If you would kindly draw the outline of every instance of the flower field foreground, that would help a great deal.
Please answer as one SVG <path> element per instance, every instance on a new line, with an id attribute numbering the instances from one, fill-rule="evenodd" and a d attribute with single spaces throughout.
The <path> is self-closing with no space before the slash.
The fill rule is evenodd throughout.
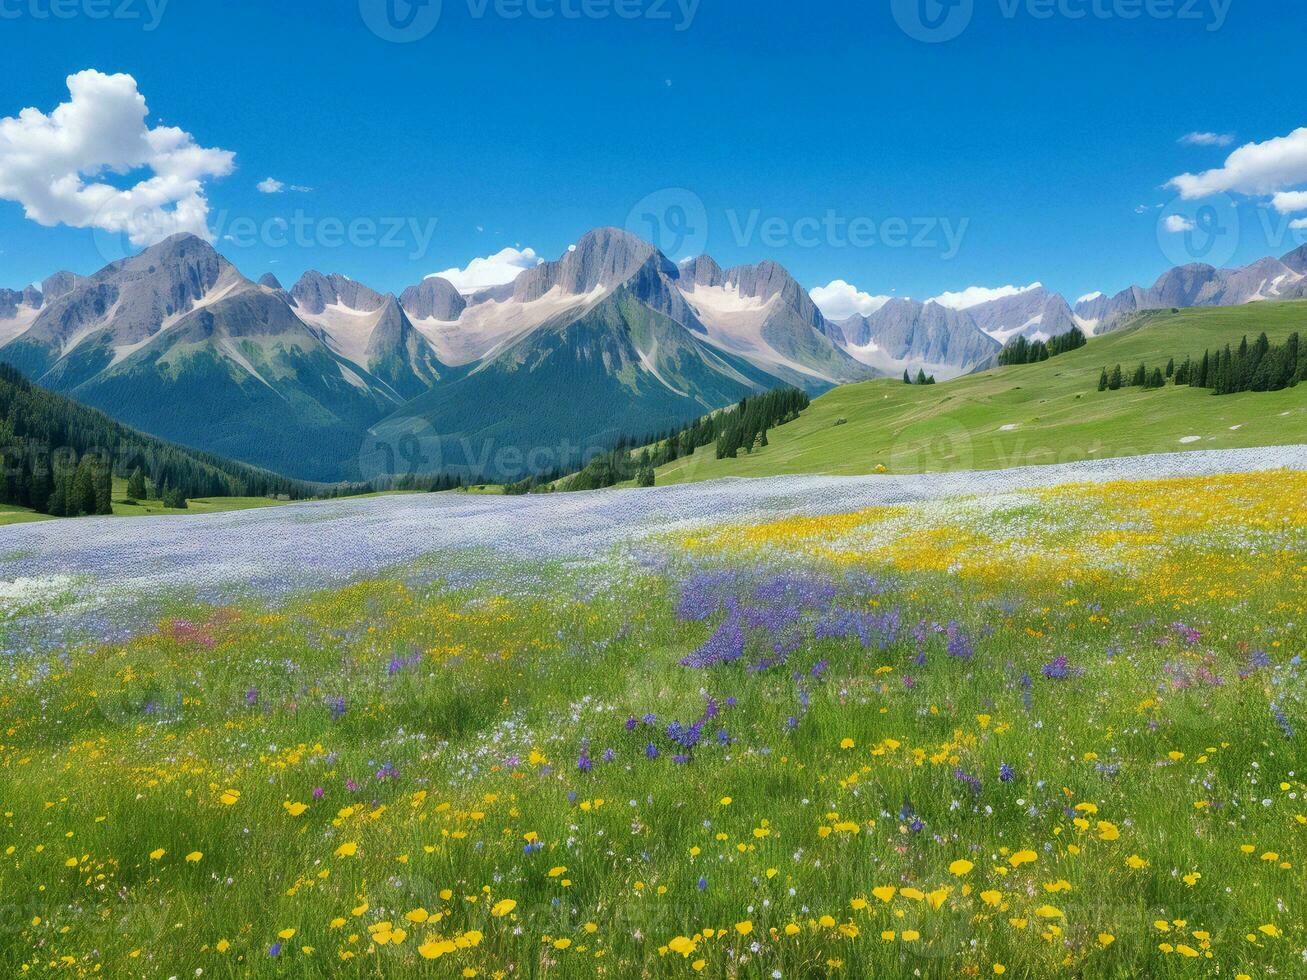
<path id="1" fill-rule="evenodd" d="M 271 605 L 185 606 L 133 639 L 11 659 L 0 705 L 0 974 L 130 977 L 357 976 L 738 976 L 1287 977 L 1307 974 L 1307 686 L 1302 663 L 1307 592 L 1307 474 L 1285 473 L 1083 486 L 715 529 L 619 551 L 580 566 L 522 567 L 471 554 Z"/>

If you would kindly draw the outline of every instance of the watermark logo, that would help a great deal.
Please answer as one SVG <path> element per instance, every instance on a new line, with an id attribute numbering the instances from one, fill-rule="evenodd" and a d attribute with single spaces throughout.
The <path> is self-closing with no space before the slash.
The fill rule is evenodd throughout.
<path id="1" fill-rule="evenodd" d="M 957 257 L 970 224 L 970 219 L 944 216 L 894 216 L 848 215 L 831 208 L 819 214 L 791 215 L 769 213 L 760 208 L 727 208 L 712 220 L 701 197 L 686 188 L 665 188 L 645 196 L 630 209 L 624 224 L 626 230 L 658 247 L 665 255 L 675 260 L 707 254 L 711 228 L 728 236 L 732 245 L 738 249 L 764 250 L 832 248 L 836 249 L 907 248 L 937 251 L 945 261 Z"/>
<path id="2" fill-rule="evenodd" d="M 438 25 L 442 14 L 443 0 L 359 0 L 359 8 L 363 21 L 376 36 L 388 42 L 405 44 L 419 41 L 430 35 Z"/>
<path id="3" fill-rule="evenodd" d="M 1077 22 L 1090 20 L 1130 22 L 1144 20 L 1197 24 L 1209 33 L 1220 30 L 1226 23 L 1233 0 L 995 0 L 998 16 L 1005 21 L 1028 20 L 1038 22 L 1058 20 Z M 892 14 L 899 27 L 906 35 L 920 42 L 935 44 L 955 40 L 970 26 L 975 14 L 975 0 L 890 0 Z"/>
<path id="4" fill-rule="evenodd" d="M 1240 238 L 1240 217 L 1237 203 L 1226 194 L 1200 201 L 1188 201 L 1177 197 L 1159 212 L 1156 230 L 1158 243 L 1167 259 L 1177 266 L 1198 263 L 1221 267 L 1230 261 L 1238 249 Z"/>
<path id="5" fill-rule="evenodd" d="M 152 32 L 160 26 L 170 0 L 0 0 L 0 20 L 15 20 L 26 19 L 36 21 L 85 19 L 99 21 L 107 20 L 140 22 L 144 32 Z"/>
<path id="6" fill-rule="evenodd" d="M 666 188 L 649 194 L 634 205 L 629 212 L 624 226 L 626 230 L 656 246 L 665 255 L 675 260 L 704 254 L 707 248 L 709 221 L 704 201 L 694 192 L 684 188 Z"/>
<path id="7" fill-rule="evenodd" d="M 445 462 L 441 436 L 430 423 L 419 417 L 408 417 L 367 433 L 359 450 L 358 469 L 363 480 L 381 485 L 402 484 L 405 480 L 438 474 L 443 470 Z"/>
<path id="8" fill-rule="evenodd" d="M 961 35 L 970 24 L 974 13 L 974 0 L 891 0 L 892 13 L 901 30 L 910 37 L 924 43 L 944 43 L 955 39 Z"/>

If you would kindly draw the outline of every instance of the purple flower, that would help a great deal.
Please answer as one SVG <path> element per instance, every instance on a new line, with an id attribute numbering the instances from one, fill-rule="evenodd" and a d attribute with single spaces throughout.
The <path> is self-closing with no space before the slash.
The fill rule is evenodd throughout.
<path id="1" fill-rule="evenodd" d="M 282 943 L 277 942 L 270 947 L 268 955 L 271 957 L 277 957 L 281 951 L 282 947 Z"/>
<path id="2" fill-rule="evenodd" d="M 319 786 L 312 789 L 312 794 L 315 799 L 320 799 L 325 795 L 325 791 L 323 787 Z"/>
<path id="3" fill-rule="evenodd" d="M 708 883 L 706 877 L 700 876 L 697 883 L 697 886 L 700 891 L 706 890 Z"/>
<path id="4" fill-rule="evenodd" d="M 1064 655 L 1060 655 L 1041 668 L 1041 672 L 1044 678 L 1058 680 L 1065 679 L 1071 676 L 1071 670 L 1069 666 L 1068 658 Z"/>
<path id="5" fill-rule="evenodd" d="M 658 758 L 659 753 L 657 747 L 653 742 L 649 742 L 646 748 L 645 753 L 647 758 L 652 760 Z"/>
<path id="6" fill-rule="evenodd" d="M 1005 762 L 1001 764 L 999 772 L 999 778 L 1001 782 L 1006 783 L 1013 781 L 1016 776 L 1014 769 L 1007 763 Z"/>
<path id="7" fill-rule="evenodd" d="M 245 702 L 247 706 L 252 707 L 256 705 L 258 701 L 258 692 L 257 688 L 252 686 L 247 691 L 245 697 Z"/>

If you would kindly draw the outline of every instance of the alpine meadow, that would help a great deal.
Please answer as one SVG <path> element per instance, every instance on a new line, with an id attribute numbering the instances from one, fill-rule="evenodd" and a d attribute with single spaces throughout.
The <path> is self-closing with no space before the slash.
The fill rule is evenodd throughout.
<path id="1" fill-rule="evenodd" d="M 12 4 L 0 13 L 9 59 L 0 111 L 0 977 L 181 978 L 950 978 L 1240 980 L 1307 976 L 1307 140 L 1297 47 L 1307 10 L 1236 4 L 786 3 L 332 0 L 307 9 L 245 0 L 102 4 Z"/>

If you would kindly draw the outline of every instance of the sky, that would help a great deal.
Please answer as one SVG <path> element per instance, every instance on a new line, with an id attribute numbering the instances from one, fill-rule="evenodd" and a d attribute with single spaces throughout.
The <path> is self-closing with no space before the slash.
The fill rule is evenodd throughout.
<path id="1" fill-rule="evenodd" d="M 339 273 L 393 292 L 440 271 L 465 288 L 506 279 L 540 258 L 555 259 L 590 228 L 626 226 L 678 258 L 707 252 L 724 266 L 776 259 L 831 310 L 865 309 L 877 296 L 952 297 L 954 305 L 1038 281 L 1070 298 L 1145 282 L 1189 259 L 1229 266 L 1291 251 L 1307 237 L 1307 109 L 1302 103 L 1301 52 L 1307 5 L 1241 0 L 874 0 L 801 4 L 766 0 L 512 0 L 316 0 L 312 3 L 176 0 L 0 0 L 6 67 L 0 86 L 0 286 L 19 287 L 65 267 L 85 275 L 175 229 L 201 231 L 250 278 L 272 271 L 288 286 L 307 268 Z"/>

